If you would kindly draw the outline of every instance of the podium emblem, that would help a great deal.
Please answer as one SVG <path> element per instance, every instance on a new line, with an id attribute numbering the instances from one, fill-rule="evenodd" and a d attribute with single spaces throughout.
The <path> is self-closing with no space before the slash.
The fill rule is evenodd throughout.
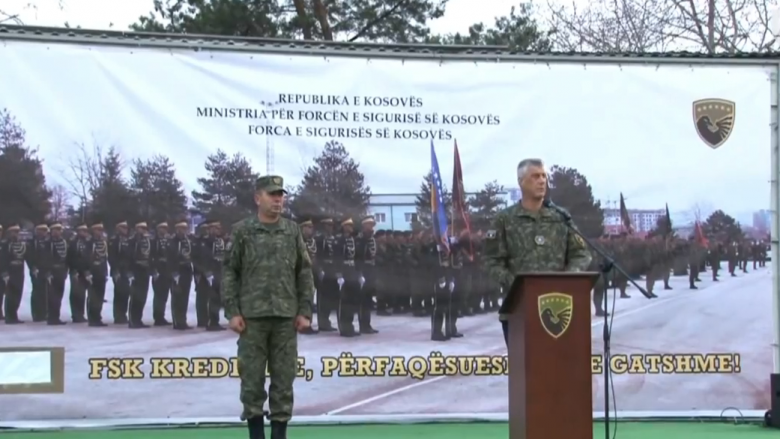
<path id="1" fill-rule="evenodd" d="M 538 299 L 538 310 L 542 326 L 549 335 L 556 339 L 562 336 L 567 330 L 571 322 L 573 307 L 573 299 L 571 295 L 554 292 L 541 295 Z"/>

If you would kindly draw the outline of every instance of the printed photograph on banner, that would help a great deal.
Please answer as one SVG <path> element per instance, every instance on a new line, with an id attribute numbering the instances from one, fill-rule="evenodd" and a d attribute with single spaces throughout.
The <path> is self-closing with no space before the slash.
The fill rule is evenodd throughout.
<path id="1" fill-rule="evenodd" d="M 594 407 L 602 407 L 603 374 L 611 369 L 618 410 L 644 412 L 768 408 L 772 357 L 772 275 L 769 265 L 770 221 L 770 80 L 765 68 L 745 66 L 599 65 L 415 61 L 166 50 L 99 46 L 8 42 L 0 50 L 0 260 L 3 348 L 64 348 L 63 393 L 3 395 L 3 422 L 51 419 L 239 417 L 240 413 L 236 334 L 226 329 L 224 278 L 236 240 L 234 231 L 257 213 L 256 190 L 285 191 L 283 215 L 301 228 L 316 287 L 311 329 L 300 335 L 294 412 L 299 415 L 506 413 L 508 360 L 498 313 L 509 287 L 491 268 L 507 262 L 499 249 L 508 246 L 502 220 L 547 221 L 523 209 L 519 181 L 528 176 L 520 161 L 537 158 L 549 200 L 566 211 L 585 239 L 573 235 L 570 244 L 587 249 L 593 259 L 587 270 L 598 271 L 604 259 L 591 245 L 604 250 L 617 264 L 582 302 L 569 291 L 550 291 L 532 303 L 534 331 L 551 343 L 563 343 L 589 326 Z M 16 370 L 3 370 L 17 385 L 44 375 L 36 362 L 16 362 Z M 612 359 L 603 359 L 603 326 L 611 324 Z M 536 248 L 554 245 L 549 236 L 515 237 Z"/>

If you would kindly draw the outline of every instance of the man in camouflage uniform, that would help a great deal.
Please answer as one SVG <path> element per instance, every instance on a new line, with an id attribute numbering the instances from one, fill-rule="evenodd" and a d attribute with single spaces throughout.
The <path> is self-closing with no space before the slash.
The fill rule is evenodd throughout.
<path id="1" fill-rule="evenodd" d="M 389 293 L 390 279 L 388 275 L 388 270 L 390 269 L 387 239 L 387 232 L 384 230 L 378 230 L 375 234 L 376 244 L 377 244 L 376 267 L 375 271 L 376 275 L 376 294 L 377 304 L 376 308 L 378 316 L 387 316 L 391 315 L 390 310 L 392 306 L 392 297 Z"/>
<path id="2" fill-rule="evenodd" d="M 721 244 L 715 241 L 711 241 L 709 247 L 707 258 L 712 272 L 712 281 L 716 282 L 719 281 L 718 276 L 719 271 L 721 268 L 722 246 Z"/>
<path id="3" fill-rule="evenodd" d="M 26 241 L 20 238 L 19 234 L 21 230 L 19 224 L 13 223 L 7 229 L 6 238 L 2 249 L 4 266 L 2 268 L 2 280 L 6 285 L 5 306 L 5 324 L 20 324 L 24 322 L 18 318 L 18 310 L 21 304 L 24 286 L 24 265 L 29 258 L 28 253 L 31 252 Z"/>
<path id="4" fill-rule="evenodd" d="M 698 278 L 700 265 L 700 247 L 693 237 L 690 236 L 688 246 L 689 284 L 689 288 L 693 290 L 699 289 L 695 284 L 695 283 Z"/>
<path id="5" fill-rule="evenodd" d="M 46 320 L 46 305 L 49 282 L 49 266 L 50 246 L 48 234 L 49 230 L 48 225 L 44 224 L 40 224 L 35 227 L 34 236 L 30 242 L 30 251 L 27 252 L 27 263 L 29 271 L 32 288 L 30 300 L 32 318 L 33 322 L 42 322 Z"/>
<path id="6" fill-rule="evenodd" d="M 315 295 L 314 313 L 319 312 L 319 307 L 323 300 L 322 298 L 321 281 L 322 277 L 317 258 L 317 241 L 314 235 L 314 224 L 312 220 L 308 219 L 299 223 L 299 225 L 309 257 L 312 263 L 312 269 L 314 281 Z M 313 335 L 319 332 L 311 326 L 300 334 L 309 335 Z"/>
<path id="7" fill-rule="evenodd" d="M 589 266 L 592 258 L 582 238 L 571 231 L 564 216 L 557 210 L 543 206 L 544 197 L 548 186 L 547 178 L 548 174 L 542 161 L 537 159 L 529 159 L 519 162 L 517 169 L 518 182 L 522 192 L 522 202 L 498 213 L 494 219 L 485 239 L 485 265 L 491 277 L 502 287 L 503 291 L 508 292 L 516 277 L 522 273 L 552 271 L 583 271 Z M 509 329 L 506 316 L 499 316 L 506 343 L 508 343 Z"/>
<path id="8" fill-rule="evenodd" d="M 458 312 L 452 300 L 452 281 L 450 248 L 434 241 L 426 245 L 423 253 L 424 265 L 429 268 L 434 291 L 434 303 L 431 318 L 431 341 L 446 341 L 451 339 L 452 332 L 452 318 Z"/>
<path id="9" fill-rule="evenodd" d="M 738 248 L 739 264 L 739 268 L 742 269 L 743 273 L 748 273 L 747 267 L 750 256 L 751 251 L 750 246 L 748 241 L 743 239 Z"/>
<path id="10" fill-rule="evenodd" d="M 108 260 L 108 251 L 109 245 L 106 241 L 103 223 L 98 223 L 91 226 L 92 235 L 83 250 L 82 260 L 86 262 L 86 266 L 84 270 L 84 279 L 88 293 L 87 298 L 87 317 L 89 326 L 94 327 L 102 327 L 107 325 L 102 320 L 102 310 L 105 300 L 105 295 L 106 287 L 109 275 Z"/>
<path id="11" fill-rule="evenodd" d="M 727 250 L 728 268 L 729 272 L 732 277 L 736 277 L 735 271 L 737 267 L 738 261 L 738 244 L 733 240 L 729 245 Z"/>
<path id="12" fill-rule="evenodd" d="M 192 260 L 195 245 L 188 234 L 189 225 L 188 221 L 179 221 L 175 226 L 175 234 L 169 241 L 167 247 L 167 270 L 171 278 L 171 316 L 174 330 L 186 330 L 191 329 L 187 322 L 190 293 L 194 276 Z"/>
<path id="13" fill-rule="evenodd" d="M 356 263 L 357 249 L 354 231 L 354 223 L 351 218 L 341 221 L 342 233 L 337 236 L 335 264 L 337 272 L 337 282 L 339 287 L 338 324 L 339 335 L 343 337 L 354 337 L 361 334 L 354 329 L 354 319 L 360 308 L 360 274 L 357 270 Z"/>
<path id="14" fill-rule="evenodd" d="M 129 247 L 131 254 L 131 269 L 130 276 L 131 295 L 129 305 L 129 320 L 128 327 L 132 329 L 139 329 L 149 327 L 143 321 L 143 315 L 148 296 L 151 274 L 151 241 L 148 230 L 148 226 L 146 222 L 140 222 L 135 224 L 135 233 L 129 243 Z"/>
<path id="15" fill-rule="evenodd" d="M 168 326 L 172 324 L 165 317 L 165 313 L 171 289 L 171 274 L 168 269 L 168 248 L 169 242 L 168 225 L 165 221 L 157 224 L 155 235 L 151 242 L 152 246 L 151 256 L 152 272 L 153 308 L 153 321 L 154 326 Z"/>
<path id="16" fill-rule="evenodd" d="M 219 322 L 220 315 L 222 272 L 222 268 L 225 252 L 225 243 L 221 236 L 221 225 L 219 221 L 214 220 L 207 223 L 208 231 L 208 235 L 201 239 L 199 254 L 200 267 L 204 283 L 202 286 L 205 292 L 205 299 L 199 306 L 207 308 L 198 313 L 206 313 L 207 319 L 206 331 L 220 331 L 225 329 Z"/>
<path id="17" fill-rule="evenodd" d="M 82 254 L 81 249 L 86 245 L 85 242 L 90 239 L 89 234 L 89 227 L 85 224 L 81 224 L 76 227 L 76 232 L 68 241 L 67 266 L 70 286 L 69 289 L 69 301 L 72 323 L 83 323 L 87 322 L 86 315 L 86 299 L 87 295 L 85 283 L 82 275 L 83 267 Z"/>
<path id="18" fill-rule="evenodd" d="M 265 401 L 270 397 L 271 439 L 286 439 L 287 424 L 293 413 L 293 384 L 298 368 L 297 331 L 304 331 L 311 324 L 314 284 L 311 263 L 298 224 L 281 217 L 285 193 L 283 179 L 278 176 L 259 177 L 256 183 L 255 201 L 258 206 L 258 214 L 234 225 L 231 236 L 232 248 L 224 259 L 223 287 L 226 317 L 232 330 L 239 334 L 238 349 L 238 368 L 241 380 L 242 421 L 247 419 L 250 439 L 265 438 L 263 423 Z M 265 392 L 266 367 L 271 379 L 270 396 Z"/>
<path id="19" fill-rule="evenodd" d="M 664 276 L 664 271 L 669 266 L 667 261 L 668 255 L 665 238 L 661 237 L 653 237 L 646 240 L 645 264 L 647 268 L 646 279 L 646 289 L 649 294 L 654 294 L 654 290 L 655 284 L 658 280 L 662 280 Z"/>
<path id="20" fill-rule="evenodd" d="M 68 255 L 68 242 L 62 237 L 63 227 L 61 223 L 55 222 L 50 225 L 49 256 L 49 265 L 48 269 L 49 277 L 48 282 L 47 315 L 47 325 L 64 325 L 65 323 L 60 318 L 62 303 L 64 296 L 65 282 L 68 277 L 67 257 Z"/>
<path id="21" fill-rule="evenodd" d="M 322 233 L 316 238 L 317 246 L 321 253 L 317 263 L 320 263 L 321 274 L 318 274 L 321 292 L 318 293 L 317 304 L 317 328 L 319 332 L 335 332 L 337 329 L 333 327 L 330 318 L 331 313 L 337 310 L 339 297 L 339 287 L 336 272 L 337 242 L 336 237 L 333 231 L 333 218 L 326 218 L 320 221 L 323 229 Z"/>
<path id="22" fill-rule="evenodd" d="M 129 303 L 131 294 L 130 278 L 133 276 L 131 270 L 133 259 L 128 230 L 128 222 L 122 221 L 115 225 L 115 233 L 109 243 L 109 251 L 108 255 L 110 268 L 110 275 L 114 286 L 113 309 L 113 320 L 115 325 L 124 325 L 129 323 L 128 316 Z M 88 237 L 88 231 L 85 224 L 82 229 L 79 229 L 79 236 L 86 237 Z"/>
<path id="23" fill-rule="evenodd" d="M 194 246 L 192 258 L 193 258 L 194 276 L 196 298 L 195 302 L 196 318 L 196 324 L 198 328 L 208 328 L 208 302 L 210 290 L 209 285 L 204 273 L 207 257 L 206 253 L 203 249 L 204 242 L 208 239 L 208 224 L 212 221 L 206 220 L 197 226 L 196 236 L 190 237 Z"/>
<path id="24" fill-rule="evenodd" d="M 393 314 L 405 314 L 411 312 L 411 283 L 410 279 L 411 275 L 411 267 L 413 262 L 412 249 L 409 245 L 409 241 L 411 238 L 411 231 L 398 231 L 394 233 L 394 238 L 398 250 L 396 264 L 396 269 L 394 274 L 395 296 L 395 305 Z"/>
<path id="25" fill-rule="evenodd" d="M 361 220 L 362 229 L 356 239 L 356 245 L 357 249 L 356 258 L 356 262 L 357 268 L 361 275 L 363 280 L 360 294 L 360 303 L 358 311 L 359 331 L 362 334 L 375 334 L 379 332 L 371 326 L 371 313 L 373 306 L 373 299 L 377 291 L 377 269 L 376 265 L 377 247 L 376 240 L 374 233 L 375 220 L 371 215 Z"/>

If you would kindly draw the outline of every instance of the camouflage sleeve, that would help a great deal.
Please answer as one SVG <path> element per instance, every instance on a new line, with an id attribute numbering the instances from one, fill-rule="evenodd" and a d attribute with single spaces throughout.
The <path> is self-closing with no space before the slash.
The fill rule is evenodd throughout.
<path id="1" fill-rule="evenodd" d="M 496 281 L 500 285 L 506 287 L 512 284 L 514 277 L 508 268 L 509 257 L 505 224 L 503 215 L 499 214 L 493 221 L 489 230 L 487 231 L 484 243 L 484 261 L 485 269 L 489 276 Z"/>
<path id="2" fill-rule="evenodd" d="M 232 317 L 241 315 L 239 294 L 241 286 L 242 249 L 244 244 L 242 233 L 242 227 L 238 226 L 233 228 L 231 235 L 232 247 L 226 254 L 223 263 L 222 289 L 223 295 L 224 315 L 229 321 Z"/>
<path id="3" fill-rule="evenodd" d="M 592 256 L 584 240 L 576 233 L 569 229 L 568 234 L 567 250 L 566 259 L 567 263 L 565 271 L 574 272 L 587 270 L 592 260 Z"/>
<path id="4" fill-rule="evenodd" d="M 310 321 L 312 318 L 312 307 L 314 291 L 314 281 L 312 267 L 312 262 L 300 231 L 298 231 L 296 238 L 297 253 L 296 272 L 296 285 L 298 301 L 298 308 L 297 315 L 307 317 Z"/>

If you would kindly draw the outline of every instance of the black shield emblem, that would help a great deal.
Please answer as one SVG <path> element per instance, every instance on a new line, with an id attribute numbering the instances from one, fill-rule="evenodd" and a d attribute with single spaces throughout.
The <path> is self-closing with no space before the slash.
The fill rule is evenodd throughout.
<path id="1" fill-rule="evenodd" d="M 727 141 L 734 129 L 736 104 L 734 102 L 722 99 L 701 99 L 693 102 L 692 106 L 694 126 L 698 135 L 703 142 L 713 149 L 717 149 Z"/>

